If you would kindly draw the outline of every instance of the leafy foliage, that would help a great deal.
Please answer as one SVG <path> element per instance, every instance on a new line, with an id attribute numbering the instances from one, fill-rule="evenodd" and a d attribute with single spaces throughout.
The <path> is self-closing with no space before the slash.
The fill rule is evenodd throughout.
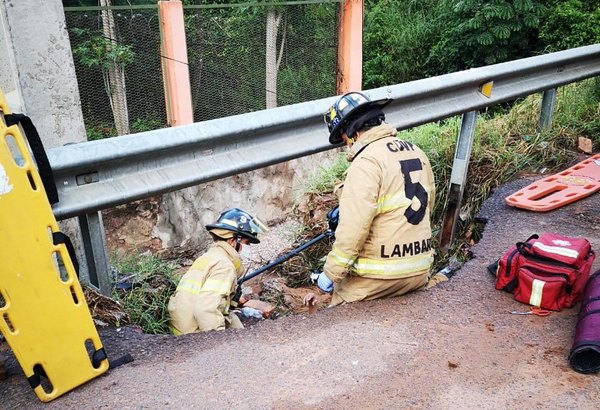
<path id="1" fill-rule="evenodd" d="M 559 2 L 552 8 L 542 23 L 540 29 L 540 38 L 548 47 L 548 51 L 555 51 L 587 45 L 600 42 L 600 1 L 593 1 L 568 0 Z"/>
<path id="2" fill-rule="evenodd" d="M 437 18 L 437 27 L 441 29 L 438 36 L 439 40 L 433 47 L 427 63 L 428 73 L 432 75 L 462 70 L 468 68 L 492 64 L 527 56 L 537 49 L 537 28 L 545 10 L 544 2 L 533 0 L 442 0 Z"/>
<path id="3" fill-rule="evenodd" d="M 72 50 L 75 57 L 79 59 L 80 63 L 88 67 L 99 67 L 106 71 L 116 64 L 124 67 L 134 61 L 135 55 L 131 46 L 118 43 L 99 34 L 94 34 L 86 29 L 74 28 L 70 30 L 77 36 L 85 37 L 86 39 L 80 43 Z"/>
<path id="4" fill-rule="evenodd" d="M 363 68 L 364 76 L 364 88 L 375 88 L 383 85 L 396 84 L 421 78 L 423 77 L 423 68 L 427 60 L 430 48 L 434 43 L 435 29 L 430 16 L 437 1 L 395 0 L 373 1 L 367 1 L 367 11 L 365 16 L 363 48 L 364 58 Z"/>
<path id="5" fill-rule="evenodd" d="M 541 53 L 561 50 L 600 42 L 600 2 L 579 0 L 437 0 L 420 1 L 408 0 L 366 0 L 363 50 L 364 54 L 363 71 L 364 75 L 363 88 L 374 88 L 462 70 L 531 56 Z"/>

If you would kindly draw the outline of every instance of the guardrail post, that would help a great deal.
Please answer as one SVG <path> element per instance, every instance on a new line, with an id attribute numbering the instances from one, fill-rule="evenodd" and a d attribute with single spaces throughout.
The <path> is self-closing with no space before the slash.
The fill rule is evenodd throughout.
<path id="1" fill-rule="evenodd" d="M 541 107 L 538 125 L 538 130 L 541 131 L 547 130 L 551 128 L 553 112 L 554 110 L 556 95 L 556 88 L 555 88 L 544 91 L 542 99 Z"/>
<path id="2" fill-rule="evenodd" d="M 338 61 L 337 94 L 343 94 L 350 91 L 360 91 L 362 88 L 362 39 L 363 7 L 363 0 L 343 0 L 340 4 L 340 12 L 338 34 Z"/>
<path id="3" fill-rule="evenodd" d="M 442 254 L 446 254 L 454 240 L 457 221 L 459 214 L 467 176 L 469 162 L 474 136 L 477 111 L 471 111 L 463 114 L 460 132 L 457 141 L 449 188 L 444 216 L 440 238 L 440 250 Z"/>
<path id="4" fill-rule="evenodd" d="M 111 296 L 110 266 L 105 244 L 105 234 L 100 211 L 78 216 L 82 239 L 84 252 L 85 254 L 90 284 L 99 289 L 101 293 L 107 296 Z"/>

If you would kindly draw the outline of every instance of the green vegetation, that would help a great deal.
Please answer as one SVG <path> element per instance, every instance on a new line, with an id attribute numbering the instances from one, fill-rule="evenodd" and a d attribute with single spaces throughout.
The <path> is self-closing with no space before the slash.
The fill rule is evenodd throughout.
<path id="1" fill-rule="evenodd" d="M 582 1 L 578 0 L 569 0 L 567 1 L 553 1 L 553 5 L 549 10 L 547 17 L 542 23 L 540 29 L 540 38 L 544 44 L 548 44 L 548 51 L 555 51 L 592 44 L 596 43 L 600 41 L 600 2 L 586 0 Z"/>
<path id="2" fill-rule="evenodd" d="M 149 131 L 157 129 L 162 128 L 162 124 L 160 119 L 154 117 L 146 116 L 148 117 L 134 119 L 131 124 L 131 129 L 132 133 L 143 132 Z"/>
<path id="3" fill-rule="evenodd" d="M 332 189 L 335 185 L 343 180 L 343 176 L 349 164 L 346 159 L 346 155 L 342 153 L 338 155 L 333 165 L 329 167 L 320 167 L 317 173 L 313 174 L 304 188 L 304 193 L 321 193 Z"/>
<path id="4" fill-rule="evenodd" d="M 436 23 L 438 40 L 431 50 L 428 63 L 428 71 L 438 75 L 440 68 L 446 72 L 458 71 L 467 68 L 481 66 L 526 57 L 539 50 L 537 43 L 537 28 L 546 10 L 541 0 L 464 0 L 460 1 L 450 0 L 441 0 L 438 4 Z"/>
<path id="5" fill-rule="evenodd" d="M 74 28 L 70 31 L 77 37 L 86 38 L 72 49 L 74 55 L 79 61 L 79 62 L 87 67 L 98 67 L 106 71 L 116 64 L 123 67 L 132 63 L 135 59 L 135 55 L 130 45 L 119 44 L 101 35 L 95 34 L 86 29 Z"/>
<path id="6" fill-rule="evenodd" d="M 486 65 L 503 62 L 600 42 L 600 2 L 575 0 L 438 0 L 367 0 L 365 9 L 363 85 L 365 89 L 400 83 Z"/>
<path id="7" fill-rule="evenodd" d="M 141 254 L 119 255 L 115 253 L 112 257 L 113 265 L 118 274 L 117 285 L 125 285 L 122 290 L 117 287 L 113 292 L 113 297 L 121 304 L 128 315 L 131 322 L 140 326 L 146 333 L 157 334 L 166 334 L 170 333 L 168 326 L 168 311 L 167 307 L 170 296 L 174 293 L 178 281 L 173 275 L 176 263 L 168 263 L 155 256 L 147 254 Z"/>

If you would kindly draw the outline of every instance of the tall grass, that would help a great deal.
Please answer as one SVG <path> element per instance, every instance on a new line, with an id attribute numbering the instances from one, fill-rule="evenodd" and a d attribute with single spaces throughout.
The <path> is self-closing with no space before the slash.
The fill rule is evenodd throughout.
<path id="1" fill-rule="evenodd" d="M 131 322 L 140 326 L 146 333 L 157 334 L 166 334 L 170 333 L 168 325 L 169 316 L 167 307 L 170 296 L 174 293 L 178 280 L 174 277 L 175 263 L 168 263 L 155 256 L 148 254 L 136 254 L 120 255 L 115 253 L 112 257 L 113 267 L 118 272 L 117 285 L 127 284 L 126 288 L 118 285 L 113 292 L 113 297 L 120 302 L 129 316 Z"/>

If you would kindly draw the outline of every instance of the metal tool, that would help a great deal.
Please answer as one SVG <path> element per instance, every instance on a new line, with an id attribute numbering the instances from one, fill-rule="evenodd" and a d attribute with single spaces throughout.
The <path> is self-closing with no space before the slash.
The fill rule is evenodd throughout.
<path id="1" fill-rule="evenodd" d="M 528 311 L 513 311 L 509 312 L 512 314 L 519 315 L 534 315 L 538 316 L 543 317 L 550 315 L 551 311 L 539 308 L 540 307 L 530 307 L 532 308 Z"/>
<path id="2" fill-rule="evenodd" d="M 238 286 L 235 294 L 233 300 L 237 302 L 241 296 L 241 284 L 259 275 L 297 255 L 304 250 L 326 238 L 333 237 L 339 221 L 339 206 L 336 206 L 328 212 L 327 216 L 328 222 L 328 227 L 327 231 L 317 236 L 286 254 L 279 257 L 273 261 L 252 272 L 245 275 L 238 279 L 237 284 Z"/>

